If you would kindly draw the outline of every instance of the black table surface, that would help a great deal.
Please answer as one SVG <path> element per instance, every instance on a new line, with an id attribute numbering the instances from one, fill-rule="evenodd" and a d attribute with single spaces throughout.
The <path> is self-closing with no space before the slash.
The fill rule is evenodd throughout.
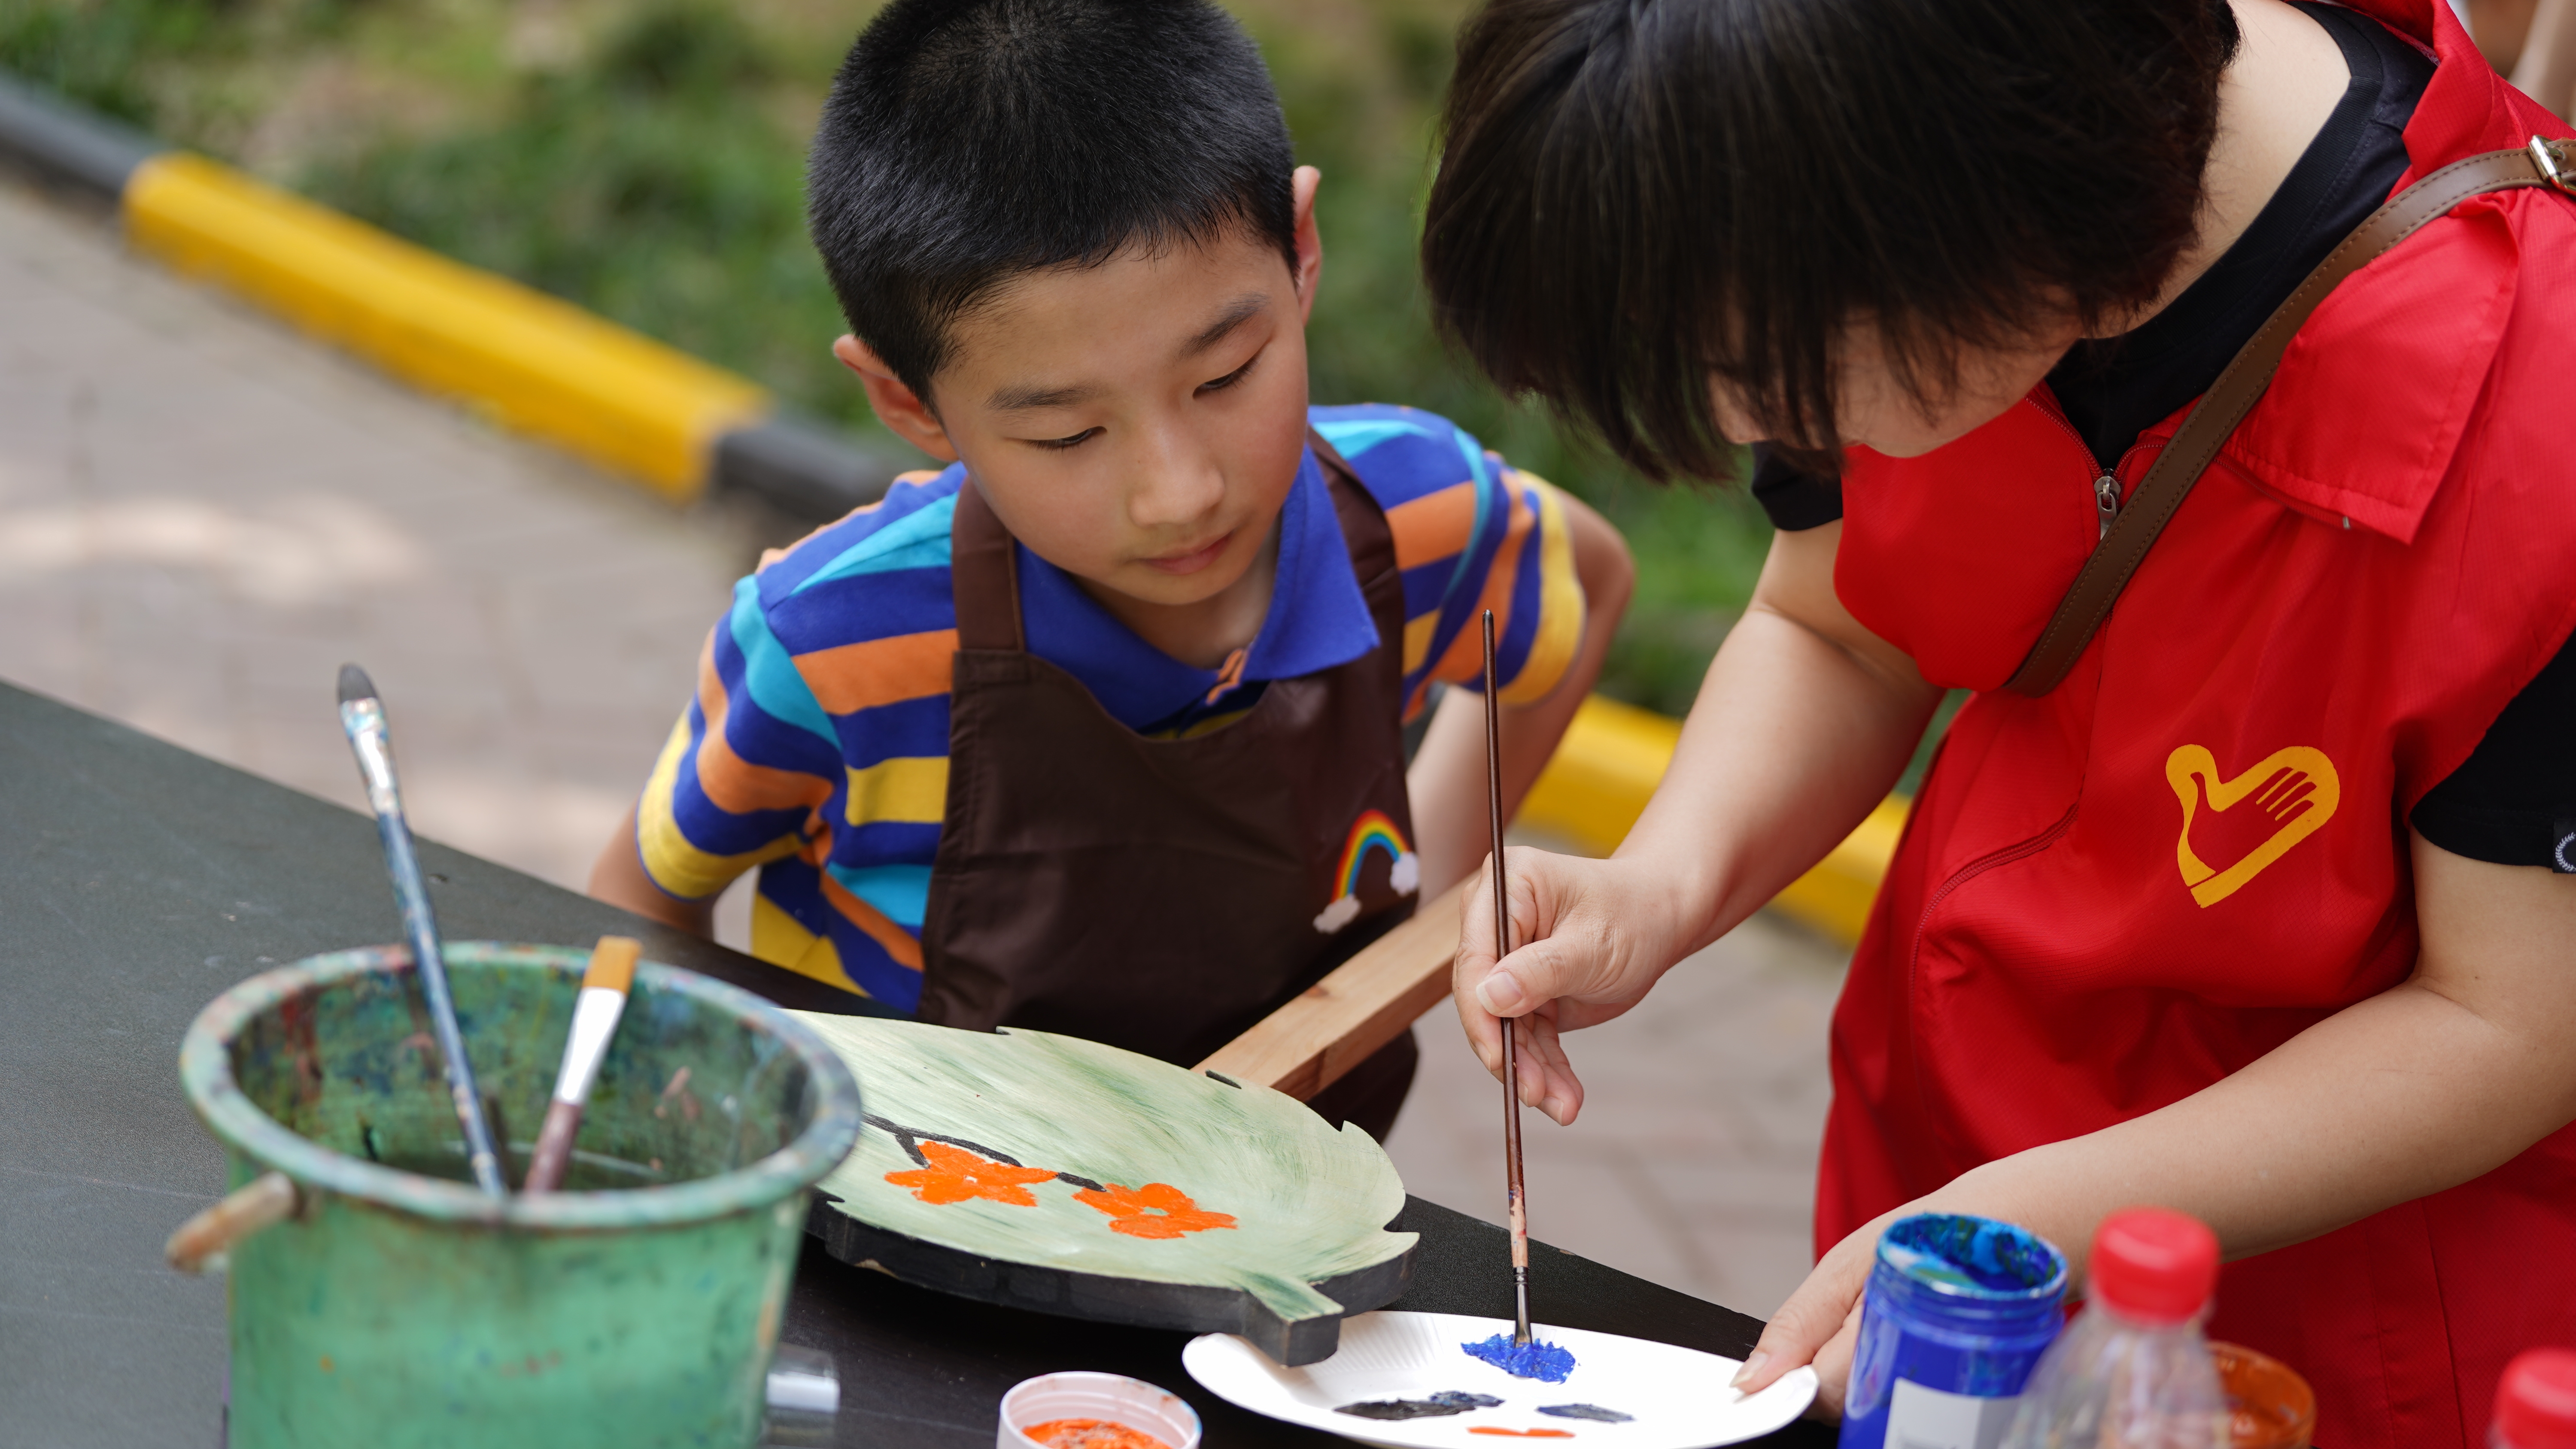
<path id="1" fill-rule="evenodd" d="M 222 1152 L 188 1109 L 175 1070 L 181 1036 L 205 1002 L 251 974 L 310 954 L 394 938 L 399 928 L 370 820 L 29 692 L 0 684 L 0 1446 L 214 1445 L 226 1360 L 222 1280 L 177 1275 L 159 1259 L 167 1233 L 221 1192 Z M 807 1241 L 784 1338 L 832 1353 L 843 1385 L 839 1444 L 983 1447 L 993 1443 L 999 1395 L 1022 1378 L 1068 1368 L 1124 1372 L 1182 1393 L 1204 1416 L 1211 1448 L 1340 1442 L 1242 1412 L 1202 1391 L 1178 1362 L 1187 1335 L 1074 1322 L 954 1299 L 832 1261 Z M 609 931 L 640 936 L 650 957 L 738 983 L 789 1006 L 848 1011 L 866 1004 L 818 983 L 426 840 L 420 849 L 447 938 L 586 943 Z M 1543 1320 L 1742 1356 L 1760 1331 L 1754 1318 L 1539 1245 L 1531 1279 Z M 1432 1203 L 1410 1198 L 1399 1226 L 1422 1234 L 1402 1309 L 1509 1316 L 1509 1285 L 1502 1231 Z M 1829 1431 L 1802 1423 L 1764 1443 L 1824 1445 Z"/>

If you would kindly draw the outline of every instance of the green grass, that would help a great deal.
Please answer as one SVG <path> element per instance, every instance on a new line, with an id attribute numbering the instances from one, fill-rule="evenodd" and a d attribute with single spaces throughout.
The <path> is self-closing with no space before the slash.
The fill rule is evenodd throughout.
<path id="1" fill-rule="evenodd" d="M 802 228 L 801 173 L 805 140 L 833 66 L 872 6 L 863 0 L 561 0 L 549 9 L 505 0 L 0 0 L 0 65 L 179 142 L 228 158 L 438 251 L 519 279 L 755 378 L 798 407 L 892 447 L 827 349 L 841 321 Z M 1655 489 L 1562 433 L 1538 410 L 1503 398 L 1438 343 L 1429 324 L 1414 261 L 1433 113 L 1464 0 L 1240 0 L 1237 9 L 1266 49 L 1301 158 L 1325 171 L 1319 214 L 1328 260 L 1309 345 L 1317 401 L 1400 401 L 1446 414 L 1514 461 L 1584 496 L 1624 530 L 1639 560 L 1639 592 L 1601 686 L 1616 697 L 1675 713 L 1687 708 L 1711 652 L 1747 598 L 1770 534 L 1755 508 L 1734 491 Z M 550 50 L 529 44 L 532 14 L 555 15 L 573 41 Z"/>

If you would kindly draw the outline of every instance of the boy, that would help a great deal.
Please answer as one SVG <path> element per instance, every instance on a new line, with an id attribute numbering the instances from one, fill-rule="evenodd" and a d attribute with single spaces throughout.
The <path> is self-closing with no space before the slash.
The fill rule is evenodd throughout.
<path id="1" fill-rule="evenodd" d="M 1408 776 L 1401 733 L 1434 682 L 1480 679 L 1479 610 L 1496 610 L 1508 805 L 1530 785 L 1595 676 L 1631 586 L 1625 545 L 1597 515 L 1428 414 L 1390 407 L 1308 408 L 1303 329 L 1321 269 L 1313 168 L 1298 168 L 1258 52 L 1226 16 L 1196 0 L 896 0 L 861 34 L 835 82 L 808 168 L 813 233 L 852 329 L 834 345 L 886 425 L 950 467 L 903 478 L 884 500 L 814 534 L 743 582 L 701 661 L 700 685 L 630 819 L 595 868 L 594 895 L 703 933 L 714 894 L 756 865 L 755 954 L 939 1023 L 1067 1031 L 1188 1064 L 1208 1054 L 1478 864 L 1486 828 L 1481 702 L 1461 690 L 1440 707 Z M 1413 1072 L 1409 1036 L 1358 1068 L 1314 1105 L 1384 1135 Z"/>

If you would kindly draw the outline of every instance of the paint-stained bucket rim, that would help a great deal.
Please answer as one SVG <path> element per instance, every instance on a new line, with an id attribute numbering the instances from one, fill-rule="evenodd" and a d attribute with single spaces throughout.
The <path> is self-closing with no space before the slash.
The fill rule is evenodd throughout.
<path id="1" fill-rule="evenodd" d="M 637 966 L 637 983 L 684 994 L 743 1017 L 802 1059 L 809 1070 L 815 1111 L 796 1137 L 775 1152 L 729 1172 L 676 1184 L 624 1190 L 490 1197 L 469 1184 L 428 1177 L 348 1156 L 295 1133 L 250 1102 L 233 1075 L 229 1045 L 252 1020 L 298 995 L 353 977 L 411 968 L 410 952 L 402 946 L 372 946 L 310 956 L 232 986 L 201 1010 L 183 1040 L 179 1064 L 182 1084 L 194 1109 L 219 1141 L 313 1189 L 436 1221 L 532 1231 L 609 1231 L 694 1224 L 750 1211 L 764 1211 L 822 1179 L 853 1150 L 862 1124 L 859 1086 L 848 1068 L 820 1037 L 777 1006 L 747 991 L 696 973 L 648 961 Z M 588 953 L 567 947 L 472 941 L 447 943 L 442 949 L 449 964 L 549 967 L 579 976 Z"/>

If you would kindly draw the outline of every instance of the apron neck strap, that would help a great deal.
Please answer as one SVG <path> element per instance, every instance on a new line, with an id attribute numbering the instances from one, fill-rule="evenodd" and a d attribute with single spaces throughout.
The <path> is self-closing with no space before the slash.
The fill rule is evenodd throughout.
<path id="1" fill-rule="evenodd" d="M 952 589 L 960 650 L 1024 653 L 1026 647 L 1017 577 L 1015 541 L 984 499 L 971 476 L 958 487 L 952 530 Z"/>
<path id="2" fill-rule="evenodd" d="M 2576 200 L 2576 173 L 2569 170 L 2571 143 L 2533 136 L 2528 146 L 2485 153 L 2444 166 L 2400 192 L 2356 228 L 2280 305 L 2198 400 L 2137 485 L 2115 516 L 2031 651 L 2002 689 L 2033 699 L 2048 694 L 2071 672 L 2161 532 L 2236 427 L 2261 399 L 2299 327 L 2340 282 L 2471 196 L 2516 189 L 2549 186 Z"/>

